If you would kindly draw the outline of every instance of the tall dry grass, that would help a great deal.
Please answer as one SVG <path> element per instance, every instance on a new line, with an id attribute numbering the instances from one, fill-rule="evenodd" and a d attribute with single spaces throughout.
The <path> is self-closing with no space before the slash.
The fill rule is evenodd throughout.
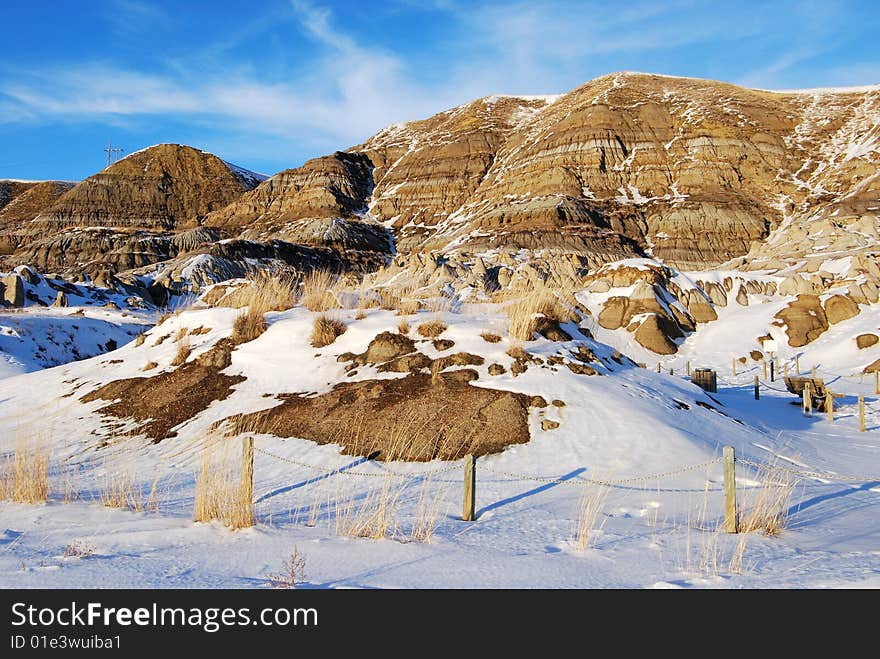
<path id="1" fill-rule="evenodd" d="M 422 481 L 419 497 L 416 505 L 415 518 L 408 539 L 412 542 L 430 543 L 440 519 L 446 492 L 445 488 L 439 487 L 429 476 Z"/>
<path id="2" fill-rule="evenodd" d="M 103 506 L 110 508 L 126 508 L 135 512 L 159 512 L 159 491 L 158 487 L 161 476 L 157 473 L 149 489 L 145 494 L 140 484 L 135 482 L 131 474 L 131 470 L 128 464 L 122 463 L 111 468 L 105 463 L 100 492 L 100 499 Z"/>
<path id="3" fill-rule="evenodd" d="M 363 495 L 349 493 L 336 499 L 333 508 L 333 520 L 335 535 L 375 539 L 392 538 L 399 529 L 396 521 L 401 496 L 403 488 L 393 474 L 386 474 L 382 479 L 379 487 L 372 489 Z"/>
<path id="4" fill-rule="evenodd" d="M 194 511 L 194 521 L 205 522 L 217 520 L 234 530 L 253 526 L 255 521 L 253 501 L 245 495 L 250 491 L 241 481 L 240 462 L 234 452 L 218 449 L 210 444 L 206 444 L 202 451 L 200 468 L 196 481 Z"/>
<path id="5" fill-rule="evenodd" d="M 48 499 L 49 487 L 48 467 L 49 463 L 49 451 L 40 444 L 19 440 L 16 444 L 12 455 L 7 455 L 0 466 L 0 500 L 8 500 L 19 503 L 27 503 L 31 504 L 42 503 Z"/>
<path id="6" fill-rule="evenodd" d="M 505 309 L 508 315 L 509 323 L 508 331 L 510 338 L 516 341 L 532 341 L 541 318 L 546 318 L 560 322 L 567 322 L 571 317 L 570 312 L 563 300 L 554 292 L 547 290 L 536 290 L 507 305 Z"/>
<path id="7" fill-rule="evenodd" d="M 190 340 L 186 336 L 178 341 L 176 354 L 171 363 L 174 367 L 183 365 L 187 360 L 192 351 Z"/>
<path id="8" fill-rule="evenodd" d="M 339 303 L 333 289 L 337 279 L 332 273 L 326 270 L 319 270 L 315 269 L 302 278 L 300 285 L 300 302 L 308 309 L 314 312 L 324 312 L 341 307 Z"/>
<path id="9" fill-rule="evenodd" d="M 577 550 L 584 551 L 595 545 L 596 539 L 601 533 L 607 519 L 603 513 L 611 489 L 604 485 L 587 485 L 579 500 L 576 519 L 572 542 Z"/>
<path id="10" fill-rule="evenodd" d="M 255 307 L 249 307 L 238 314 L 234 320 L 231 338 L 236 345 L 250 342 L 262 335 L 267 329 L 264 312 Z"/>
<path id="11" fill-rule="evenodd" d="M 341 335 L 346 331 L 346 325 L 339 319 L 324 313 L 322 313 L 314 318 L 312 332 L 310 338 L 311 345 L 317 348 L 326 346 L 332 344 Z"/>
<path id="12" fill-rule="evenodd" d="M 232 337 L 233 343 L 240 344 L 254 340 L 266 331 L 265 313 L 271 311 L 284 311 L 296 305 L 297 299 L 297 283 L 289 274 L 274 274 L 260 271 L 249 285 L 236 291 L 234 305 L 237 309 L 247 307 L 235 318 Z"/>
<path id="13" fill-rule="evenodd" d="M 769 536 L 779 535 L 787 526 L 789 512 L 796 485 L 796 480 L 791 472 L 775 464 L 769 464 L 760 469 L 758 475 L 759 487 L 746 489 L 741 506 L 741 512 L 738 522 L 738 529 L 740 533 L 760 532 Z"/>

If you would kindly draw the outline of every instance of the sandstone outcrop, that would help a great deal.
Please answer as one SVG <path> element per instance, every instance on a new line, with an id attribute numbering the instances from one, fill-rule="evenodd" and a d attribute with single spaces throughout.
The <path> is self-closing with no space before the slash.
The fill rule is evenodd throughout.
<path id="1" fill-rule="evenodd" d="M 17 274 L 12 273 L 2 279 L 2 286 L 3 302 L 7 305 L 16 308 L 20 308 L 24 306 L 25 300 L 25 296 L 24 283 L 21 277 Z"/>
<path id="2" fill-rule="evenodd" d="M 817 295 L 799 295 L 793 302 L 776 314 L 776 318 L 786 326 L 786 332 L 789 338 L 789 345 L 793 347 L 801 347 L 811 342 L 827 330 L 829 326 L 827 316 Z"/>
<path id="3" fill-rule="evenodd" d="M 830 297 L 825 301 L 824 308 L 827 319 L 830 324 L 835 324 L 856 316 L 860 311 L 858 305 L 853 300 L 846 296 L 838 294 Z"/>

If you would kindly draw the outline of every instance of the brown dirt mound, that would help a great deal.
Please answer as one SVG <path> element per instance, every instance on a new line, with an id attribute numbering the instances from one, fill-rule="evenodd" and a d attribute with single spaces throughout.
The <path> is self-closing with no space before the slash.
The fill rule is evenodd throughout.
<path id="1" fill-rule="evenodd" d="M 269 433 L 279 437 L 297 437 L 311 440 L 320 444 L 335 443 L 343 445 L 346 454 L 367 456 L 379 450 L 379 460 L 427 461 L 434 459 L 457 459 L 469 453 L 479 456 L 500 451 L 508 445 L 525 443 L 529 441 L 528 412 L 531 396 L 468 385 L 478 376 L 472 369 L 437 375 L 415 374 L 392 380 L 372 380 L 339 384 L 330 392 L 317 396 L 286 395 L 279 406 L 261 412 L 232 418 L 232 431 Z"/>
<path id="2" fill-rule="evenodd" d="M 213 401 L 226 399 L 231 392 L 232 386 L 244 380 L 243 376 L 230 376 L 219 374 L 220 370 L 228 365 L 228 353 L 232 346 L 224 342 L 192 362 L 187 363 L 171 372 L 162 373 L 154 377 L 140 377 L 113 381 L 83 396 L 80 400 L 87 403 L 96 400 L 116 401 L 98 410 L 101 414 L 122 418 L 132 418 L 143 423 L 141 430 L 157 442 L 177 435 L 173 428 L 204 411 Z"/>

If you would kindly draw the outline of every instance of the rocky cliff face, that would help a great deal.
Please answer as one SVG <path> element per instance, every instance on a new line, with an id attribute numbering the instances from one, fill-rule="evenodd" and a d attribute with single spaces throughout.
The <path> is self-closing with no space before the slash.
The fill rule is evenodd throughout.
<path id="1" fill-rule="evenodd" d="M 286 170 L 273 176 L 226 207 L 209 215 L 203 224 L 252 240 L 277 239 L 299 244 L 332 246 L 344 249 L 386 251 L 390 250 L 390 235 L 385 227 L 364 218 L 367 200 L 373 188 L 372 163 L 365 155 L 338 152 L 333 155 L 312 160 L 299 168 Z"/>
<path id="2" fill-rule="evenodd" d="M 34 218 L 57 201 L 59 197 L 71 189 L 75 183 L 56 181 L 48 181 L 23 183 L 12 181 L 0 181 L 0 255 L 13 253 L 28 233 L 28 223 Z"/>
<path id="3" fill-rule="evenodd" d="M 640 74 L 617 74 L 599 78 L 561 97 L 528 98 L 488 97 L 424 120 L 389 127 L 353 150 L 367 154 L 374 165 L 375 189 L 370 202 L 371 214 L 395 228 L 400 251 L 439 250 L 474 251 L 523 248 L 605 253 L 614 259 L 647 252 L 681 268 L 706 268 L 745 254 L 774 231 L 804 223 L 815 214 L 853 217 L 876 228 L 876 215 L 860 220 L 878 197 L 874 146 L 880 109 L 880 90 L 788 94 L 751 90 L 717 82 Z"/>

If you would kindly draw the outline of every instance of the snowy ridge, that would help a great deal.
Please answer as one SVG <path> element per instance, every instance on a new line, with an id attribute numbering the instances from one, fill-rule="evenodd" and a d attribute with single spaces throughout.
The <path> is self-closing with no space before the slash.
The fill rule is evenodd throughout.
<path id="1" fill-rule="evenodd" d="M 270 177 L 265 174 L 254 172 L 223 160 L 223 163 L 229 168 L 232 173 L 246 181 L 250 186 L 255 187 Z"/>

